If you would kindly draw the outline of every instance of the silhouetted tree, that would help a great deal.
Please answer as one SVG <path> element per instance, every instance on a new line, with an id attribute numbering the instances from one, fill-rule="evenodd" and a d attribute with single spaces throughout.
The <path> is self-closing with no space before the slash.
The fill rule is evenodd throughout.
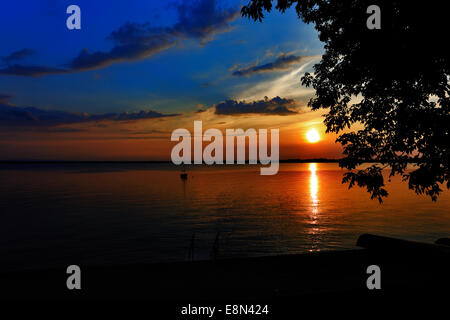
<path id="1" fill-rule="evenodd" d="M 298 15 L 305 23 L 314 23 L 325 50 L 321 61 L 314 66 L 315 74 L 305 74 L 301 80 L 302 84 L 313 87 L 317 94 L 308 102 L 313 111 L 323 108 L 329 109 L 324 121 L 328 132 L 340 133 L 336 141 L 343 145 L 344 156 L 339 165 L 350 170 L 342 178 L 351 187 L 355 185 L 366 187 L 371 194 L 372 199 L 377 198 L 380 202 L 387 195 L 382 174 L 382 168 L 390 168 L 390 177 L 399 174 L 417 194 L 428 194 L 435 201 L 441 190 L 441 183 L 449 187 L 450 136 L 449 71 L 448 29 L 446 2 L 431 0 L 417 4 L 411 1 L 379 0 L 362 1 L 324 0 L 279 0 L 275 8 L 282 12 L 294 5 Z M 270 12 L 272 8 L 272 0 L 253 0 L 241 9 L 242 15 L 261 21 L 265 11 Z M 365 24 L 370 15 L 366 12 L 368 5 L 378 5 L 381 10 L 381 29 L 369 30 Z M 380 161 L 365 168 L 359 167 L 363 162 Z M 408 161 L 416 163 L 412 170 L 407 170 Z"/>

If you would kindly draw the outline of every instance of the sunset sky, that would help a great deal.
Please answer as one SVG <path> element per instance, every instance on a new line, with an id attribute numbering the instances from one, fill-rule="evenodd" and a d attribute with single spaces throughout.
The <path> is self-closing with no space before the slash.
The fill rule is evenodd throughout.
<path id="1" fill-rule="evenodd" d="M 252 128 L 280 128 L 280 159 L 299 158 L 339 158 L 342 150 L 334 143 L 335 135 L 325 135 L 320 112 L 311 112 L 305 104 L 315 92 L 300 85 L 300 76 L 320 60 L 323 48 L 312 25 L 303 25 L 292 8 L 284 14 L 273 12 L 261 24 L 240 16 L 241 1 L 119 1 L 29 1 L 20 0 L 2 4 L 0 24 L 0 138 L 1 160 L 168 160 L 174 143 L 170 141 L 170 133 L 179 127 L 193 131 L 193 120 L 203 120 L 203 129 Z M 81 9 L 81 30 L 68 30 L 66 26 L 66 7 L 76 3 Z M 317 143 L 308 143 L 306 136 L 309 129 L 316 129 L 321 137 Z"/>

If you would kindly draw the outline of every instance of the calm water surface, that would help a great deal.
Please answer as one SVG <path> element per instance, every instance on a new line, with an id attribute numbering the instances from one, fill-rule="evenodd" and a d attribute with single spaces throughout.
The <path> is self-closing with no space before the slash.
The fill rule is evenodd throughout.
<path id="1" fill-rule="evenodd" d="M 354 248 L 357 237 L 362 233 L 372 233 L 429 242 L 450 234 L 450 193 L 445 191 L 434 204 L 428 197 L 416 195 L 396 178 L 388 186 L 389 196 L 382 205 L 371 199 L 366 192 L 357 188 L 349 190 L 341 182 L 343 172 L 334 164 L 282 164 L 276 176 L 260 176 L 258 166 L 193 167 L 188 169 L 189 177 L 187 181 L 180 180 L 179 168 L 168 164 L 151 164 L 3 165 L 0 169 L 0 256 L 2 269 L 47 267 L 70 264 L 98 264 L 173 261 L 182 261 L 186 258 L 192 235 L 195 234 L 194 248 L 196 259 L 208 259 L 214 240 L 219 231 L 219 257 L 241 257 L 299 253 L 314 251 Z"/>

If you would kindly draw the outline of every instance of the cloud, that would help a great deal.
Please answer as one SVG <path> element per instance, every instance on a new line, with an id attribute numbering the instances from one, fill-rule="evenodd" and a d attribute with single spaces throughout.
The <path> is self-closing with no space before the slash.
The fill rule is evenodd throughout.
<path id="1" fill-rule="evenodd" d="M 175 5 L 178 17 L 178 21 L 174 26 L 164 28 L 158 27 L 153 27 L 148 23 L 143 24 L 133 23 L 127 23 L 111 33 L 108 39 L 113 41 L 116 45 L 108 52 L 97 51 L 92 53 L 85 49 L 74 59 L 69 63 L 69 67 L 74 70 L 78 71 L 94 69 L 104 67 L 116 62 L 127 61 L 140 60 L 167 49 L 175 45 L 177 41 L 184 39 L 198 39 L 203 44 L 213 39 L 214 35 L 218 33 L 230 30 L 229 23 L 235 19 L 239 13 L 239 8 L 219 10 L 217 10 L 216 0 L 199 0 L 201 1 L 182 3 Z"/>
<path id="2" fill-rule="evenodd" d="M 35 54 L 35 51 L 31 49 L 27 48 L 24 48 L 24 49 L 17 51 L 16 51 L 5 57 L 2 57 L 2 61 L 3 61 L 8 64 L 12 62 L 12 61 L 21 60 L 25 58 L 34 54 Z"/>
<path id="3" fill-rule="evenodd" d="M 83 49 L 76 58 L 74 58 L 67 66 L 73 71 L 84 71 L 102 68 L 118 62 L 140 60 L 148 57 L 154 54 L 167 49 L 175 44 L 174 40 L 164 35 L 155 36 L 145 35 L 138 39 L 133 39 L 133 33 L 142 28 L 142 25 L 128 24 L 128 25 L 121 27 L 128 31 L 120 31 L 121 33 L 126 32 L 130 32 L 130 41 L 136 41 L 134 42 L 126 42 L 120 43 L 115 46 L 108 52 L 100 52 L 102 51 L 91 52 L 87 49 Z"/>
<path id="4" fill-rule="evenodd" d="M 240 15 L 240 9 L 238 6 L 233 8 L 218 10 L 216 0 L 201 0 L 197 1 L 188 1 L 176 5 L 179 21 L 171 28 L 166 29 L 168 33 L 181 38 L 195 38 L 200 39 L 202 43 L 212 40 L 215 34 L 226 32 L 231 30 L 230 23 Z"/>
<path id="5" fill-rule="evenodd" d="M 297 114 L 297 111 L 291 109 L 296 106 L 296 102 L 292 99 L 287 99 L 281 98 L 277 96 L 272 99 L 268 99 L 267 97 L 263 100 L 248 102 L 244 101 L 228 100 L 219 103 L 215 105 L 215 114 L 220 115 L 233 115 L 254 114 L 277 115 L 290 115 Z"/>
<path id="6" fill-rule="evenodd" d="M 300 85 L 300 80 L 305 71 L 308 71 L 312 64 L 320 59 L 320 56 L 311 56 L 311 59 L 306 59 L 297 67 L 291 71 L 283 74 L 273 79 L 269 79 L 244 87 L 245 88 L 240 87 L 238 93 L 234 95 L 235 99 L 240 100 L 255 100 L 260 99 L 265 96 L 282 96 L 282 97 L 295 99 L 298 101 L 303 100 L 308 101 L 310 97 L 314 94 L 314 89 L 305 87 Z"/>
<path id="7" fill-rule="evenodd" d="M 180 114 L 164 114 L 151 110 L 132 113 L 125 112 L 121 113 L 92 114 L 82 113 L 75 113 L 57 110 L 45 110 L 34 107 L 18 107 L 7 104 L 0 104 L 0 125 L 10 127 L 56 126 L 58 125 L 80 123 L 96 121 L 129 121 L 147 119 L 160 118 L 177 116 Z"/>
<path id="8" fill-rule="evenodd" d="M 64 68 L 56 68 L 41 66 L 26 66 L 17 64 L 0 69 L 0 74 L 6 75 L 27 76 L 37 77 L 52 74 L 59 74 L 84 71 L 102 68 L 120 62 L 141 60 L 172 47 L 179 41 L 185 39 L 198 39 L 202 45 L 213 39 L 216 34 L 231 30 L 230 24 L 239 14 L 239 7 L 219 10 L 217 6 L 217 0 L 200 0 L 174 4 L 179 21 L 171 27 L 154 27 L 147 23 L 142 24 L 129 22 L 116 29 L 106 38 L 115 44 L 110 51 L 91 51 L 84 49 L 74 58 L 69 61 Z M 30 54 L 30 49 L 24 49 L 3 58 L 11 61 Z"/>
<path id="9" fill-rule="evenodd" d="M 250 67 L 244 68 L 239 68 L 235 70 L 231 75 L 239 77 L 246 76 L 250 76 L 256 74 L 268 72 L 273 72 L 286 70 L 290 69 L 291 66 L 295 64 L 299 64 L 312 57 L 304 56 L 290 55 L 282 53 L 274 60 L 275 61 L 260 65 L 255 65 Z"/>
<path id="10" fill-rule="evenodd" d="M 15 64 L 4 68 L 0 69 L 0 74 L 3 75 L 25 76 L 30 77 L 37 77 L 52 74 L 58 74 L 67 73 L 71 70 L 41 66 L 26 66 Z"/>

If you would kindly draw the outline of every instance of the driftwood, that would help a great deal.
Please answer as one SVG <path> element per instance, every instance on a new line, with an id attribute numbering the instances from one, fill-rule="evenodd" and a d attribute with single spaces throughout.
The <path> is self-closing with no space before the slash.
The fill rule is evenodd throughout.
<path id="1" fill-rule="evenodd" d="M 420 242 L 411 241 L 388 237 L 369 234 L 362 234 L 358 239 L 356 245 L 363 248 L 380 251 L 404 253 L 428 253 L 435 254 L 433 253 L 444 254 L 450 254 L 450 246 L 439 244 L 424 243 Z"/>
<path id="2" fill-rule="evenodd" d="M 437 240 L 436 239 L 435 244 L 447 246 L 450 246 L 450 238 L 441 238 Z"/>

